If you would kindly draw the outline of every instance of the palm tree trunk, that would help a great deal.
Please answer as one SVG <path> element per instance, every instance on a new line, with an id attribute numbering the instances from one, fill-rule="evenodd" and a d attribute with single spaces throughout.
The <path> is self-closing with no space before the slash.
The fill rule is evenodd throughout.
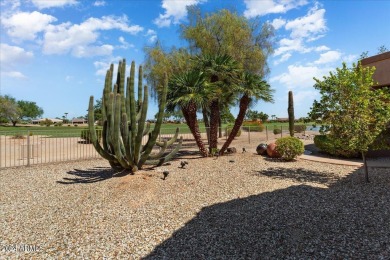
<path id="1" fill-rule="evenodd" d="M 232 130 L 231 131 L 228 138 L 223 145 L 220 151 L 220 155 L 224 155 L 223 154 L 230 145 L 234 139 L 241 127 L 248 107 L 249 107 L 250 99 L 248 95 L 244 94 L 240 100 L 239 111 Z"/>
<path id="2" fill-rule="evenodd" d="M 219 129 L 218 127 L 219 131 L 219 138 L 222 138 L 222 124 L 221 120 L 222 122 L 221 118 L 221 114 L 219 117 L 219 125 L 218 123 Z"/>
<path id="3" fill-rule="evenodd" d="M 219 107 L 219 103 L 217 99 L 216 99 L 212 101 L 210 105 L 210 112 L 211 110 L 210 117 L 210 134 L 209 151 L 212 151 L 213 148 L 217 149 L 218 145 L 218 131 L 219 113 L 220 115 Z"/>
<path id="4" fill-rule="evenodd" d="M 183 114 L 187 124 L 195 140 L 200 152 L 203 157 L 207 157 L 208 156 L 208 152 L 206 147 L 202 140 L 202 138 L 199 129 L 196 112 L 197 110 L 195 104 L 191 104 L 185 107 L 181 107 L 182 111 Z"/>

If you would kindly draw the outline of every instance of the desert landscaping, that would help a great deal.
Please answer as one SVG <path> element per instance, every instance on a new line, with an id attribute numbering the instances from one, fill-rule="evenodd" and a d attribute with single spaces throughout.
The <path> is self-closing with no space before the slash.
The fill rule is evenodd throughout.
<path id="1" fill-rule="evenodd" d="M 179 154 L 180 158 L 160 167 L 147 167 L 131 176 L 114 172 L 106 160 L 100 159 L 39 165 L 4 169 L 0 171 L 1 191 L 1 205 L 2 255 L 6 258 L 51 259 L 55 258 L 158 259 L 168 259 L 285 258 L 290 255 L 300 259 L 319 256 L 350 258 L 389 258 L 390 247 L 387 235 L 390 231 L 389 220 L 389 168 L 370 168 L 371 183 L 365 184 L 361 167 L 322 163 L 300 159 L 290 162 L 260 156 L 255 153 L 255 144 L 245 144 L 246 153 L 241 153 L 242 143 L 236 142 L 237 153 L 221 157 L 201 158 L 196 151 L 186 150 Z M 162 171 L 168 171 L 169 175 L 164 181 Z M 182 168 L 180 163 L 184 160 L 189 163 Z"/>

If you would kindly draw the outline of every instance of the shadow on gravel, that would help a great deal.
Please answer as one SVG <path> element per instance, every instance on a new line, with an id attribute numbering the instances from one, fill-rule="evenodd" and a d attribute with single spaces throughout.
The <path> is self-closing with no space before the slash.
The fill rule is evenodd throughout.
<path id="1" fill-rule="evenodd" d="M 347 259 L 390 259 L 390 242 L 388 234 L 390 234 L 390 177 L 386 169 L 380 169 L 370 170 L 371 184 L 364 183 L 362 169 L 354 170 L 348 177 L 324 188 L 317 188 L 302 184 L 275 191 L 237 199 L 203 208 L 199 213 L 182 228 L 178 230 L 168 239 L 156 247 L 145 259 L 283 259 L 287 258 L 308 259 Z M 329 179 L 320 171 L 304 171 L 300 169 L 290 172 L 291 176 L 287 176 L 287 172 L 277 173 L 280 169 L 274 168 L 260 173 L 273 178 L 294 178 L 298 180 L 305 180 L 321 183 L 331 183 L 335 180 Z"/>
<path id="2" fill-rule="evenodd" d="M 75 169 L 72 171 L 67 172 L 67 174 L 74 176 L 74 178 L 66 177 L 61 181 L 57 181 L 57 183 L 64 184 L 80 184 L 85 183 L 83 184 L 93 183 L 106 180 L 107 179 L 115 177 L 120 177 L 124 176 L 128 174 L 128 172 L 118 172 L 110 168 L 98 167 L 92 169 L 86 170 Z"/>
<path id="3" fill-rule="evenodd" d="M 264 170 L 260 171 L 256 171 L 256 174 L 264 175 L 272 178 L 279 179 L 291 179 L 298 182 L 307 182 L 323 184 L 333 184 L 341 179 L 333 175 L 332 176 L 326 173 L 315 171 L 309 170 L 302 168 L 293 169 L 281 168 L 268 168 Z"/>

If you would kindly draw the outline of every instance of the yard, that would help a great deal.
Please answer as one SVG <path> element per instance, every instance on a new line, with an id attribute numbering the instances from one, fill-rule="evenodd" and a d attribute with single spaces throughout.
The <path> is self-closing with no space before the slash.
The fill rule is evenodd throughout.
<path id="1" fill-rule="evenodd" d="M 370 168 L 371 184 L 365 184 L 362 169 L 349 166 L 336 165 L 300 160 L 293 162 L 284 162 L 259 156 L 254 151 L 255 144 L 246 144 L 247 152 L 215 158 L 200 158 L 196 153 L 189 151 L 181 154 L 181 158 L 159 168 L 146 168 L 131 176 L 113 172 L 106 161 L 100 159 L 26 167 L 2 169 L 0 174 L 1 255 L 6 258 L 61 258 L 154 259 L 171 259 L 284 258 L 291 256 L 298 258 L 386 258 L 390 257 L 389 226 L 390 178 L 388 168 Z M 180 166 L 180 160 L 188 160 L 188 165 L 183 170 Z M 167 179 L 162 181 L 162 171 L 170 171 Z M 236 144 L 239 152 L 242 145 Z"/>

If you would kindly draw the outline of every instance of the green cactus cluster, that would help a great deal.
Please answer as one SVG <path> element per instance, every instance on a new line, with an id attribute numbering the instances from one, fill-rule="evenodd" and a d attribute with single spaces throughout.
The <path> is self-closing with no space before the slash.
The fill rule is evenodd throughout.
<path id="1" fill-rule="evenodd" d="M 289 128 L 290 136 L 293 137 L 294 135 L 294 119 L 295 121 L 294 112 L 294 106 L 293 97 L 293 93 L 294 92 L 290 91 L 288 93 L 288 110 Z"/>
<path id="2" fill-rule="evenodd" d="M 139 66 L 138 79 L 138 100 L 136 100 L 134 88 L 135 70 L 135 62 L 131 62 L 130 74 L 125 83 L 126 64 L 126 60 L 119 61 L 117 76 L 114 86 L 113 83 L 114 66 L 113 63 L 107 71 L 106 75 L 102 101 L 102 113 L 103 127 L 100 141 L 97 137 L 97 134 L 94 123 L 94 96 L 90 97 L 88 113 L 88 121 L 91 141 L 97 152 L 104 158 L 108 160 L 112 168 L 119 170 L 129 170 L 132 174 L 146 164 L 154 164 L 159 166 L 173 158 L 181 147 L 182 141 L 182 136 L 178 141 L 178 127 L 172 139 L 159 142 L 156 141 L 158 137 L 163 120 L 163 116 L 166 102 L 168 80 L 165 78 L 165 83 L 159 96 L 159 109 L 157 119 L 153 130 L 151 130 L 150 123 L 146 123 L 147 110 L 148 106 L 148 86 L 142 87 L 142 78 L 143 80 L 142 66 Z M 170 152 L 166 152 L 167 147 L 173 145 L 177 140 L 178 142 L 177 146 Z M 159 146 L 159 151 L 152 154 L 153 146 Z M 149 138 L 143 146 L 142 141 L 145 136 Z"/>

